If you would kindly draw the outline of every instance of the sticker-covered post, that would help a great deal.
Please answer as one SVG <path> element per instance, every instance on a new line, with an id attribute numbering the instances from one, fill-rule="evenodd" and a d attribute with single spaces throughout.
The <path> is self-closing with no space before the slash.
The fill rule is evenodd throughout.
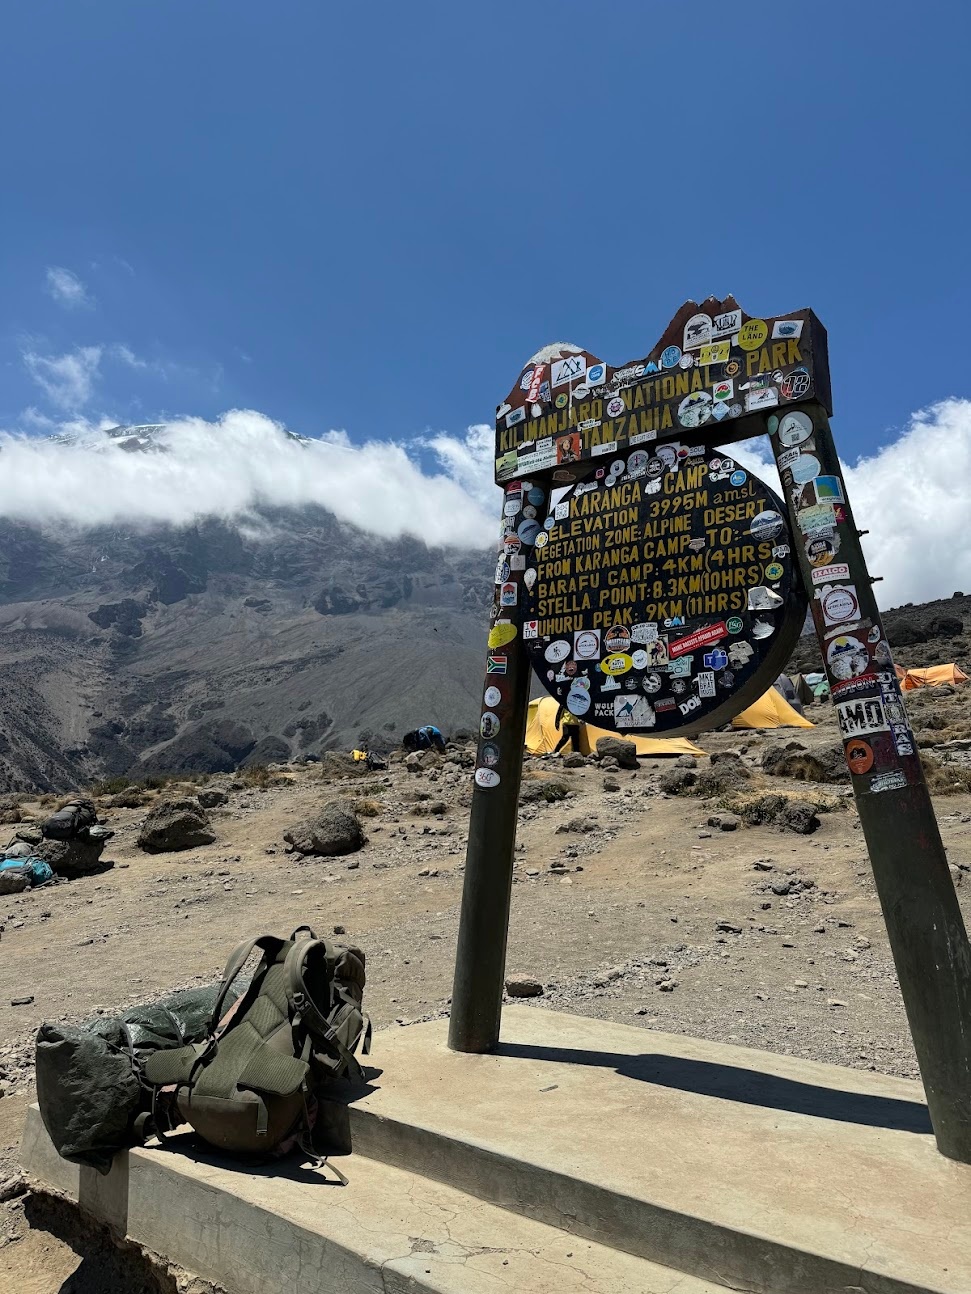
<path id="1" fill-rule="evenodd" d="M 909 726 L 825 410 L 817 403 L 768 416 L 766 423 L 785 492 L 797 556 L 810 597 L 813 618 L 839 722 L 844 749 L 914 1043 L 938 1148 L 949 1157 L 971 1164 L 971 951 L 914 737 Z"/>
<path id="2" fill-rule="evenodd" d="M 450 1017 L 448 1044 L 453 1050 L 478 1053 L 492 1051 L 498 1044 L 520 786 L 531 671 L 523 642 L 523 609 L 530 576 L 536 576 L 531 564 L 535 541 L 547 516 L 549 491 L 541 481 L 514 481 L 505 487 L 500 548 L 495 575 L 495 591 L 484 680 L 462 903 Z"/>

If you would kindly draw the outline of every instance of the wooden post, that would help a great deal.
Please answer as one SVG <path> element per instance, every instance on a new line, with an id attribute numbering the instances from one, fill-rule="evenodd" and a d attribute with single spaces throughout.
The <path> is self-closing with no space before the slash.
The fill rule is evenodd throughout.
<path id="1" fill-rule="evenodd" d="M 939 1151 L 950 1157 L 971 1164 L 971 951 L 918 752 L 903 709 L 902 700 L 825 410 L 817 403 L 771 416 L 767 421 L 789 511 L 794 547 L 811 600 L 812 614 L 840 723 L 860 820 L 869 853 Z"/>
<path id="2" fill-rule="evenodd" d="M 496 1049 L 499 1035 L 518 810 L 531 671 L 523 640 L 524 569 L 497 571 L 496 596 L 483 691 L 483 702 L 450 1016 L 448 1044 L 452 1050 L 481 1053 Z M 518 522 L 518 550 L 503 548 L 499 566 L 527 553 L 525 561 L 516 563 L 522 568 L 531 564 L 534 538 L 547 514 L 550 484 L 537 481 L 507 486 L 503 518 L 509 518 L 513 502 L 520 506 L 512 515 Z M 529 526 L 530 517 L 520 520 L 524 506 L 533 510 L 539 521 Z M 516 603 L 503 607 L 501 599 L 514 586 Z"/>

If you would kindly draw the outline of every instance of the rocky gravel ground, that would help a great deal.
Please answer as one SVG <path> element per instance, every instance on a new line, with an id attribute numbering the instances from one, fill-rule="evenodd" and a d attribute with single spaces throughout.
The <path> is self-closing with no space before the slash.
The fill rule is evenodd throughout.
<path id="1" fill-rule="evenodd" d="M 705 759 L 643 760 L 635 770 L 608 759 L 527 759 L 523 785 L 508 954 L 509 992 L 541 1008 L 566 1011 L 911 1077 L 918 1072 L 850 787 L 833 755 L 837 732 L 829 709 L 815 709 L 816 729 L 708 734 Z M 367 1006 L 378 1029 L 401 1027 L 448 1011 L 466 847 L 472 750 L 452 747 L 447 757 L 394 762 L 387 772 L 368 774 L 340 757 L 305 765 L 99 798 L 99 819 L 113 831 L 96 873 L 0 899 L 0 1201 L 0 1248 L 26 1235 L 16 1149 L 32 1085 L 32 1038 L 42 1021 L 75 1021 L 218 978 L 231 947 L 247 934 L 288 931 L 302 923 L 361 946 L 367 954 Z M 965 765 L 939 749 L 934 781 L 939 822 L 966 919 L 971 895 L 971 802 Z M 10 832 L 32 828 L 52 807 L 24 801 Z M 157 844 L 178 844 L 181 818 L 197 845 L 157 852 Z M 924 695 L 918 702 L 923 722 L 938 703 Z M 373 1056 L 380 1066 L 380 1031 Z"/>

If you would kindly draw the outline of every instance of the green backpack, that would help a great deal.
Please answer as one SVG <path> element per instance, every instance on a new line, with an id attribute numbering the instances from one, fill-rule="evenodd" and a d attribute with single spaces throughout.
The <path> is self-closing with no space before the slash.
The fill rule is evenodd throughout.
<path id="1" fill-rule="evenodd" d="M 173 1089 L 179 1113 L 205 1141 L 226 1151 L 272 1155 L 296 1143 L 309 1153 L 317 1090 L 330 1079 L 364 1077 L 354 1054 L 360 1042 L 365 1055 L 370 1049 L 371 1024 L 361 1012 L 366 971 L 364 952 L 317 938 L 308 927 L 300 927 L 287 939 L 268 935 L 242 942 L 229 958 L 203 1043 L 153 1052 L 141 1066 L 140 1080 L 151 1090 L 158 1134 L 178 1119 L 167 1118 L 159 1107 L 163 1089 Z M 224 1024 L 220 1017 L 229 989 L 256 950 L 263 955 L 249 985 Z"/>

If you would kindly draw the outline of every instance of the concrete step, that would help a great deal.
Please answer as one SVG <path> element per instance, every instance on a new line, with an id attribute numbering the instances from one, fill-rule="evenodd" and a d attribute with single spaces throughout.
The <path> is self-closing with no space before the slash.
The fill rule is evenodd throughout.
<path id="1" fill-rule="evenodd" d="M 339 1161 L 349 1180 L 347 1186 L 329 1185 L 319 1174 L 283 1163 L 255 1172 L 194 1152 L 183 1138 L 181 1151 L 140 1149 L 119 1155 L 106 1178 L 58 1158 L 35 1106 L 29 1112 L 21 1157 L 34 1183 L 64 1195 L 132 1241 L 237 1294 L 535 1294 L 725 1294 L 725 1288 L 613 1250 L 469 1196 L 449 1186 L 356 1154 Z"/>
<path id="2" fill-rule="evenodd" d="M 919 1083 L 528 1007 L 505 1007 L 500 1048 L 494 1056 L 459 1055 L 446 1050 L 446 1021 L 381 1032 L 376 1040 L 375 1061 L 384 1071 L 371 1092 L 351 1109 L 354 1150 L 430 1178 L 539 1222 L 693 1275 L 759 1294 L 815 1294 L 864 1289 L 870 1294 L 968 1294 L 971 1286 L 971 1169 L 937 1153 Z"/>

